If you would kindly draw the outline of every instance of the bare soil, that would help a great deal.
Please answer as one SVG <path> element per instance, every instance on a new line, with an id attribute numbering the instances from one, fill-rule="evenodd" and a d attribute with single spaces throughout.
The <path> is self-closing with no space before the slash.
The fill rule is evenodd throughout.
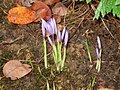
<path id="1" fill-rule="evenodd" d="M 47 81 L 48 81 L 51 89 L 49 90 L 53 90 L 54 85 L 56 89 L 57 90 L 96 90 L 101 87 L 108 88 L 115 90 L 119 90 L 120 88 L 120 19 L 116 17 L 114 17 L 110 14 L 105 17 L 98 20 L 93 20 L 94 14 L 94 10 L 90 7 L 92 6 L 85 3 L 86 2 L 81 3 L 77 2 L 74 4 L 72 1 L 68 0 L 69 1 L 63 0 L 63 2 L 67 7 L 69 4 L 69 11 L 66 17 L 65 18 L 65 24 L 69 32 L 69 40 L 67 50 L 67 56 L 64 71 L 60 72 L 57 72 L 51 57 L 52 55 L 50 54 L 51 50 L 50 46 L 48 44 L 48 49 L 49 53 L 48 56 L 49 68 L 45 70 L 43 59 L 42 41 L 42 37 L 40 25 L 41 25 L 40 22 L 36 23 L 32 23 L 27 25 L 16 25 L 9 22 L 8 21 L 6 16 L 7 16 L 6 12 L 11 8 L 15 6 L 15 4 L 13 0 L 0 0 L 0 79 L 1 77 L 0 84 L 0 90 L 47 90 Z M 3 65 L 10 60 L 19 60 L 23 63 L 27 63 L 34 67 L 33 68 L 32 72 L 22 78 L 18 80 L 12 81 L 8 78 L 4 78 L 2 71 Z M 95 50 L 97 46 L 97 36 L 99 36 L 101 40 L 103 52 L 102 53 L 102 64 L 100 72 L 99 71 L 99 74 L 95 68 L 97 59 Z M 92 63 L 90 63 L 85 44 L 86 40 L 88 40 L 88 42 L 92 59 Z M 96 7 L 96 5 L 95 1 L 92 5 Z M 64 20 L 62 20 L 61 25 L 64 24 Z M 94 81 L 95 78 L 95 81 L 93 85 L 92 82 Z M 30 62 L 31 60 L 32 64 Z"/>

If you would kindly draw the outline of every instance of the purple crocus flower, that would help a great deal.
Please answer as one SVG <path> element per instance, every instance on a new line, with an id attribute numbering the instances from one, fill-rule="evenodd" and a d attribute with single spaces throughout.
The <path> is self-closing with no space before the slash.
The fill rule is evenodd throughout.
<path id="1" fill-rule="evenodd" d="M 54 18 L 50 18 L 48 22 L 46 23 L 48 23 L 47 26 L 48 31 L 51 32 L 51 35 L 56 34 L 57 34 L 57 26 Z"/>
<path id="2" fill-rule="evenodd" d="M 62 42 L 62 39 L 60 30 L 58 30 L 57 33 L 57 37 L 59 42 Z"/>
<path id="3" fill-rule="evenodd" d="M 62 32 L 62 41 L 64 37 L 66 32 L 66 29 L 65 26 Z"/>
<path id="4" fill-rule="evenodd" d="M 99 36 L 97 36 L 98 48 L 101 49 L 101 42 Z"/>
<path id="5" fill-rule="evenodd" d="M 52 19 L 54 26 L 54 34 L 57 34 L 57 27 L 55 19 L 54 18 Z"/>
<path id="6" fill-rule="evenodd" d="M 57 36 L 57 38 L 61 43 L 63 39 L 64 43 L 65 47 L 66 46 L 68 41 L 68 32 L 64 26 L 64 28 L 62 32 L 62 36 L 61 33 L 58 29 L 57 31 L 57 28 L 56 23 L 54 18 L 50 18 L 49 21 L 46 22 L 44 19 L 40 19 L 42 20 L 42 33 L 44 38 L 45 36 L 45 30 L 47 30 L 50 34 L 51 35 L 52 35 L 56 34 Z M 50 38 L 49 36 L 48 39 L 51 45 L 53 44 L 51 39 Z"/>
<path id="7" fill-rule="evenodd" d="M 41 18 L 42 22 L 42 30 L 43 38 L 45 38 L 45 31 L 46 27 L 45 26 L 47 23 L 42 19 Z"/>
<path id="8" fill-rule="evenodd" d="M 50 18 L 49 21 L 46 22 L 44 19 L 41 19 L 42 20 L 42 33 L 44 38 L 45 37 L 45 30 L 47 30 L 50 33 L 50 35 L 54 35 L 55 34 L 56 25 L 55 24 L 56 24 L 54 19 Z M 54 23 L 55 23 L 55 24 Z"/>
<path id="9" fill-rule="evenodd" d="M 64 43 L 65 47 L 67 46 L 68 38 L 68 31 L 66 30 L 64 39 Z"/>
<path id="10" fill-rule="evenodd" d="M 68 41 L 68 32 L 64 26 L 64 28 L 62 32 L 62 36 L 61 33 L 59 30 L 57 31 L 58 33 L 57 32 L 58 39 L 61 43 L 62 39 L 64 42 L 65 47 L 66 46 Z"/>
<path id="11" fill-rule="evenodd" d="M 100 60 L 100 53 L 98 49 L 99 48 L 96 48 L 96 52 L 98 60 Z"/>
<path id="12" fill-rule="evenodd" d="M 48 22 L 47 20 L 47 25 L 46 26 L 48 27 L 46 28 L 51 35 L 54 35 L 54 23 L 52 18 L 50 18 Z"/>

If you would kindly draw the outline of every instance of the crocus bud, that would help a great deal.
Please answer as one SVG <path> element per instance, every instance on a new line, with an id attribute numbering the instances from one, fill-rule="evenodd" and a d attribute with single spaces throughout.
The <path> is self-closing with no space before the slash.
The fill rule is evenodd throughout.
<path id="1" fill-rule="evenodd" d="M 62 42 L 60 41 L 62 41 L 61 34 L 60 30 L 58 30 L 57 35 L 58 41 Z"/>
<path id="2" fill-rule="evenodd" d="M 66 28 L 64 26 L 64 29 L 62 31 L 62 41 L 64 37 L 66 32 Z"/>
<path id="3" fill-rule="evenodd" d="M 41 18 L 42 22 L 42 32 L 44 38 L 45 36 L 45 26 L 43 26 L 47 23 L 42 19 Z"/>
<path id="4" fill-rule="evenodd" d="M 55 19 L 53 17 L 52 21 L 53 19 L 54 29 L 54 33 L 57 34 L 57 27 Z"/>
<path id="5" fill-rule="evenodd" d="M 68 42 L 68 32 L 67 29 L 65 34 L 64 41 L 64 45 L 66 46 Z"/>
<path id="6" fill-rule="evenodd" d="M 99 49 L 101 49 L 101 42 L 99 36 L 97 36 L 97 40 Z"/>
<path id="7" fill-rule="evenodd" d="M 98 60 L 100 60 L 100 53 L 98 49 L 99 48 L 96 48 L 96 52 Z"/>
<path id="8" fill-rule="evenodd" d="M 51 17 L 47 23 L 47 29 L 51 34 L 51 35 L 55 34 L 54 27 L 54 23 L 52 18 Z"/>

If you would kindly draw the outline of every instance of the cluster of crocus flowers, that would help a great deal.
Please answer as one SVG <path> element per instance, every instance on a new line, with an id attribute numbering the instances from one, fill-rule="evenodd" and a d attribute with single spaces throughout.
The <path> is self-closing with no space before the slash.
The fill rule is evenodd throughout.
<path id="1" fill-rule="evenodd" d="M 96 68 L 99 73 L 101 66 L 101 57 L 102 51 L 101 42 L 99 36 L 97 36 L 97 40 L 98 46 L 96 49 L 97 59 Z"/>
<path id="2" fill-rule="evenodd" d="M 63 69 L 66 57 L 66 48 L 68 41 L 68 32 L 64 26 L 64 28 L 61 33 L 60 30 L 57 29 L 56 23 L 54 18 L 50 18 L 49 21 L 46 22 L 45 20 L 41 19 L 42 21 L 42 27 L 43 41 L 44 45 L 43 43 L 44 49 L 44 61 L 45 67 L 46 69 L 48 65 L 47 64 L 47 55 L 46 42 L 46 38 L 47 38 L 49 42 L 52 47 L 53 56 L 54 60 L 54 62 L 56 65 L 58 71 L 60 70 L 62 71 Z"/>

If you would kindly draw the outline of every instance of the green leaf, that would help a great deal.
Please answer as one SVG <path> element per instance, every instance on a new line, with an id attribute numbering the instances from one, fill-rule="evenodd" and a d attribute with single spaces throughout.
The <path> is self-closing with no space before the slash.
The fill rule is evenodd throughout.
<path id="1" fill-rule="evenodd" d="M 91 0 L 86 0 L 87 4 L 91 2 Z M 80 2 L 85 0 L 79 0 Z"/>
<path id="2" fill-rule="evenodd" d="M 116 0 L 115 5 L 120 5 L 120 0 Z"/>
<path id="3" fill-rule="evenodd" d="M 101 0 L 102 4 L 101 13 L 103 18 L 106 14 L 106 9 L 105 11 L 107 2 L 106 0 Z"/>
<path id="4" fill-rule="evenodd" d="M 95 12 L 95 15 L 93 19 L 96 19 L 94 18 L 98 19 L 100 15 L 100 12 L 102 8 L 102 2 L 100 2 Z"/>
<path id="5" fill-rule="evenodd" d="M 106 11 L 107 13 L 111 12 L 112 8 L 113 9 L 115 2 L 115 0 L 107 0 Z"/>
<path id="6" fill-rule="evenodd" d="M 101 0 L 95 12 L 95 15 L 93 19 L 96 19 L 94 18 L 98 19 L 100 16 L 100 12 L 103 18 L 106 14 L 107 14 L 111 12 L 113 15 L 114 16 L 116 16 L 120 18 L 120 0 Z M 117 4 L 116 5 L 116 3 L 117 3 Z"/>
<path id="7" fill-rule="evenodd" d="M 86 0 L 87 4 L 91 2 L 91 0 Z"/>
<path id="8" fill-rule="evenodd" d="M 79 0 L 80 2 L 84 0 Z"/>
<path id="9" fill-rule="evenodd" d="M 120 5 L 118 6 L 114 6 L 113 11 L 114 12 L 112 12 L 115 17 L 115 15 L 120 18 Z"/>

